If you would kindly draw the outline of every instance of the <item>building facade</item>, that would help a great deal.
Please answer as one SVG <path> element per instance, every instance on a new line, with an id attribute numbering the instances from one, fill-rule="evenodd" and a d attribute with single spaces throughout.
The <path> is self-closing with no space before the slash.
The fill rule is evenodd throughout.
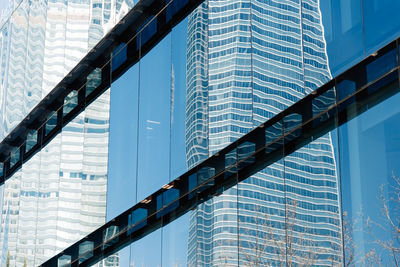
<path id="1" fill-rule="evenodd" d="M 99 261 L 104 266 L 393 266 L 400 260 L 398 236 L 400 181 L 400 111 L 399 46 L 400 22 L 397 18 L 400 2 L 393 0 L 297 0 L 205 1 L 184 20 L 181 13 L 196 8 L 198 1 L 160 1 L 144 0 L 101 45 L 107 46 L 101 66 L 94 63 L 97 76 L 75 73 L 86 92 L 97 93 L 101 82 L 111 87 L 89 106 L 68 125 L 56 124 L 63 131 L 28 161 L 2 186 L 1 207 L 0 266 L 35 266 L 48 259 L 44 266 L 68 266 L 71 262 L 88 265 Z M 0 131 L 3 138 L 46 94 L 135 3 L 127 1 L 80 1 L 27 1 L 15 2 L 1 31 Z M 63 98 L 62 114 L 67 114 L 77 102 L 74 92 Z M 11 165 L 18 163 L 18 150 L 13 150 L 10 159 L 0 159 Z M 55 121 L 53 116 L 40 130 L 47 133 L 53 129 Z M 263 169 L 250 177 L 249 168 Z M 26 146 L 31 146 L 35 136 L 28 136 Z M 302 105 L 286 109 L 300 100 Z"/>

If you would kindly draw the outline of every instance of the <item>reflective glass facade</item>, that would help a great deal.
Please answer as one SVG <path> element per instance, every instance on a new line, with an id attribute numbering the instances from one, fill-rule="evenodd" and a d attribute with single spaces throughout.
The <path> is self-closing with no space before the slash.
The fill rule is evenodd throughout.
<path id="1" fill-rule="evenodd" d="M 9 266 L 34 266 L 38 265 L 62 249 L 75 242 L 105 222 L 106 208 L 108 148 L 109 130 L 109 111 L 110 93 L 107 91 L 69 124 L 65 126 L 61 134 L 57 136 L 6 182 L 3 187 L 2 202 L 2 236 L 0 240 L 1 267 L 9 261 Z M 57 84 L 123 16 L 134 3 L 127 1 L 9 1 L 9 12 L 3 13 L 1 33 L 1 92 L 0 135 L 3 140 L 20 122 Z M 45 127 L 45 135 L 49 134 L 57 122 L 57 117 L 53 114 Z M 27 145 L 27 150 L 36 144 L 38 132 L 32 131 L 31 146 Z M 70 95 L 70 104 L 64 107 L 64 112 L 73 104 L 74 96 Z M 15 162 L 19 160 L 19 149 L 14 152 Z M 15 163 L 11 159 L 10 168 Z"/>
<path id="2" fill-rule="evenodd" d="M 243 180 L 245 169 L 257 163 L 260 139 L 250 139 L 220 154 L 218 152 L 299 101 L 400 35 L 400 24 L 392 13 L 400 8 L 397 1 L 288 0 L 284 1 L 221 1 L 207 0 L 177 25 L 149 53 L 145 49 L 161 21 L 168 20 L 181 1 L 162 2 L 166 9 L 149 17 L 134 36 L 112 52 L 109 64 L 110 88 L 91 104 L 35 155 L 3 186 L 2 205 L 1 260 L 13 266 L 35 266 L 48 259 L 106 222 L 101 238 L 91 236 L 79 243 L 78 249 L 56 258 L 58 266 L 83 263 L 97 253 L 103 255 L 102 266 L 393 266 L 399 259 L 399 190 L 397 146 L 398 50 L 390 48 L 365 66 L 365 74 L 357 70 L 338 77 L 330 89 L 313 99 L 309 109 L 290 112 L 263 130 L 264 154 L 279 159 Z M 111 28 L 136 3 L 127 1 L 29 2 L 21 1 L 2 29 L 2 87 L 0 91 L 2 102 L 2 137 L 6 136 L 23 118 Z M 86 95 L 96 90 L 106 67 L 87 78 Z M 65 98 L 62 114 L 68 114 L 78 103 L 78 93 Z M 138 62 L 121 75 L 118 71 L 133 54 L 138 55 Z M 60 118 L 56 115 L 45 123 L 44 135 L 50 134 Z M 195 199 L 199 204 L 183 215 L 175 210 Z M 130 211 L 125 222 L 112 219 L 136 204 L 144 207 Z M 190 190 L 206 190 L 225 181 L 226 185 L 206 196 Z M 125 238 L 128 245 L 110 256 L 106 252 Z M 328 131 L 318 134 L 320 124 L 329 121 Z M 12 151 L 9 163 L 18 162 L 19 153 Z M 222 169 L 223 179 L 207 182 Z M 215 165 L 206 166 L 202 162 L 213 156 Z M 156 224 L 155 231 L 142 230 L 152 223 Z M 352 94 L 370 84 L 362 93 Z M 381 88 L 391 93 L 378 94 Z M 297 141 L 304 134 L 307 141 Z M 133 42 L 138 50 L 132 52 Z M 182 174 L 182 179 L 172 182 Z"/>

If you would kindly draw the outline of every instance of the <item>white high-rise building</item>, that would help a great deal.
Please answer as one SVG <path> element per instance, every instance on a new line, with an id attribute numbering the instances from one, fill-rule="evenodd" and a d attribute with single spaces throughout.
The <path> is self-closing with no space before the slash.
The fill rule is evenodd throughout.
<path id="1" fill-rule="evenodd" d="M 282 1 L 264 0 L 208 0 L 188 17 L 187 56 L 187 73 L 186 142 L 188 166 L 192 167 L 288 107 L 331 79 L 318 0 L 286 0 Z M 188 266 L 291 266 L 296 265 L 330 266 L 339 264 L 342 260 L 340 209 L 335 159 L 330 134 L 316 140 L 218 196 L 201 205 L 191 213 L 188 249 Z M 292 114 L 277 127 L 287 132 L 302 124 L 300 115 Z"/>
<path id="2" fill-rule="evenodd" d="M 63 128 L 62 132 L 26 163 L 3 185 L 4 193 L 0 202 L 2 207 L 0 249 L 0 258 L 9 260 L 11 266 L 36 266 L 105 223 L 106 213 L 109 118 L 109 107 L 110 95 L 108 90 L 70 123 Z M 9 18 L 3 18 L 4 23 L 0 33 L 0 101 L 1 105 L 0 120 L 0 137 L 4 138 L 32 109 L 87 53 L 129 10 L 134 5 L 132 0 L 48 0 L 23 0 L 10 3 L 12 12 Z M 107 265 L 118 265 L 118 262 L 107 261 Z"/>

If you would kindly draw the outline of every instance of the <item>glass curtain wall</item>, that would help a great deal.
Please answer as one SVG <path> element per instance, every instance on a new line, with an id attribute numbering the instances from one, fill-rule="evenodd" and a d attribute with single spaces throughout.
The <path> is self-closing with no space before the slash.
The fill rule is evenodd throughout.
<path id="1" fill-rule="evenodd" d="M 5 186 L 2 202 L 2 261 L 18 266 L 35 265 L 138 202 L 230 143 L 297 101 L 377 49 L 385 40 L 390 41 L 399 35 L 399 23 L 391 13 L 396 7 L 395 1 L 322 1 L 314 0 L 272 1 L 218 1 L 208 0 L 178 25 L 149 53 L 128 50 L 125 42 L 112 53 L 110 72 L 114 72 L 129 56 L 137 56 L 140 60 L 118 79 L 111 77 L 110 88 L 25 165 Z M 395 100 L 397 95 L 297 151 L 281 151 L 282 159 L 171 223 L 163 222 L 164 226 L 103 261 L 102 266 L 239 266 L 312 265 L 325 266 L 355 264 L 390 264 L 398 259 L 397 208 L 396 141 L 395 130 L 396 115 Z M 68 3 L 51 1 L 47 4 L 23 1 L 2 29 L 2 100 L 2 133 L 8 133 L 29 111 L 20 106 L 32 107 L 46 94 L 29 88 L 50 90 L 96 42 L 117 20 L 114 11 L 127 12 L 134 2 L 81 1 Z M 145 45 L 151 38 L 159 19 L 168 19 L 178 1 L 172 1 L 164 11 L 149 18 L 131 41 Z M 295 134 L 302 118 L 293 113 L 274 126 L 265 138 L 273 138 L 274 133 Z M 254 144 L 249 143 L 235 149 L 225 163 L 245 159 L 247 154 L 254 149 Z M 38 43 L 43 47 L 43 56 L 21 57 L 32 45 Z M 45 124 L 45 134 L 50 133 L 58 118 L 55 112 Z M 381 17 L 390 17 L 384 32 L 375 28 Z M 94 85 L 98 75 L 95 71 L 86 84 L 87 94 Z M 9 44 L 17 35 L 25 41 L 13 46 Z M 70 107 L 78 96 L 71 95 L 64 108 Z M 382 155 L 375 165 L 368 156 Z M 78 252 L 91 251 L 90 242 Z M 335 92 L 327 98 L 336 101 Z M 45 21 L 35 18 L 46 14 Z M 368 144 L 383 144 L 368 148 Z M 290 135 L 283 142 L 291 142 Z M 10 85 L 20 89 L 11 90 Z M 389 114 L 383 117 L 375 114 Z"/>
<path id="2" fill-rule="evenodd" d="M 382 45 L 367 38 L 368 25 L 364 20 L 374 20 L 377 16 L 367 18 L 361 2 L 307 0 L 278 2 L 277 1 L 206 1 L 173 30 L 163 41 L 113 84 L 111 90 L 110 173 L 107 209 L 109 219 L 141 200 L 184 171 L 196 165 L 228 144 L 305 96 L 354 64 Z M 340 133 L 346 125 L 321 137 L 295 152 L 282 151 L 282 159 L 182 217 L 141 239 L 119 253 L 120 262 L 128 262 L 132 265 L 199 266 L 291 266 L 295 265 L 336 266 L 349 264 L 347 221 L 350 212 L 345 207 L 346 194 L 341 185 L 343 178 L 342 153 L 346 153 Z M 301 118 L 293 114 L 281 122 L 276 129 L 283 133 L 296 133 L 296 129 L 301 123 Z M 234 151 L 233 157 L 242 157 L 252 149 L 251 143 Z M 398 32 L 388 30 L 382 37 L 388 41 L 398 36 Z M 335 101 L 335 91 L 329 92 L 329 101 Z M 121 199 L 117 194 L 125 194 L 126 198 Z M 398 21 L 392 21 L 389 25 L 397 25 Z M 381 8 L 382 15 L 389 11 Z"/>

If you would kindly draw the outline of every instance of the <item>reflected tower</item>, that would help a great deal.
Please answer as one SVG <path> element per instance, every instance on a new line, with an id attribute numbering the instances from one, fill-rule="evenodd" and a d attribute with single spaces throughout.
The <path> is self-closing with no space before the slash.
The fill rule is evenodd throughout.
<path id="1" fill-rule="evenodd" d="M 188 166 L 192 167 L 291 105 L 331 79 L 324 37 L 324 32 L 318 0 L 298 0 L 276 1 L 267 0 L 221 1 L 208 0 L 188 16 L 187 63 L 186 147 Z M 188 247 L 188 266 L 264 266 L 286 264 L 302 264 L 328 266 L 339 264 L 342 260 L 340 212 L 335 158 L 330 134 L 320 138 L 218 196 L 201 205 L 191 213 Z M 283 121 L 283 127 L 288 129 L 301 123 L 295 115 Z"/>
<path id="2" fill-rule="evenodd" d="M 9 258 L 10 266 L 36 266 L 96 228 L 105 223 L 106 213 L 109 114 L 109 91 L 107 91 L 71 122 L 63 128 L 62 132 L 26 163 L 4 185 L 4 193 L 2 199 L 2 218 L 0 242 L 2 264 Z M 8 12 L 9 17 L 3 19 L 4 23 L 0 33 L 1 56 L 0 99 L 1 103 L 0 124 L 0 137 L 4 138 L 31 110 L 39 101 L 49 93 L 107 32 L 133 5 L 133 1 L 113 0 L 74 0 L 66 1 L 17 0 L 10 1 L 13 12 Z M 104 266 L 118 266 L 118 256 L 105 260 Z"/>

